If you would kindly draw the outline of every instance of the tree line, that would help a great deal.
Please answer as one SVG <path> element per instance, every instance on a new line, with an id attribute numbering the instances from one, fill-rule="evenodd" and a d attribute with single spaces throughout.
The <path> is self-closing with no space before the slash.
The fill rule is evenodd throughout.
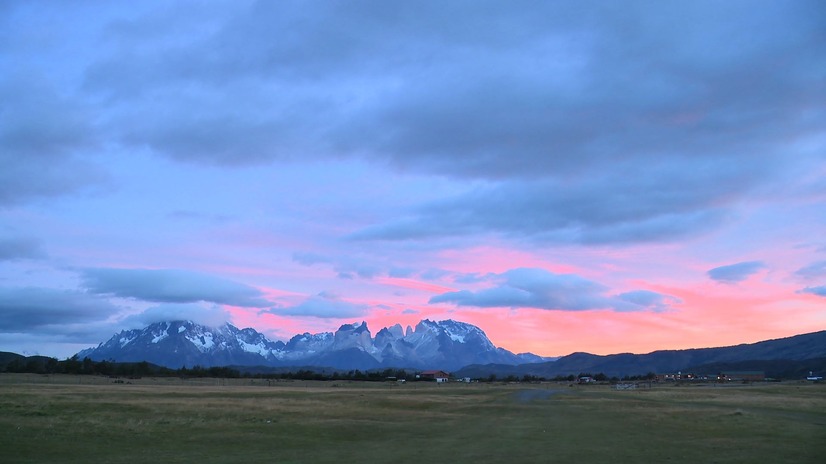
<path id="1" fill-rule="evenodd" d="M 337 371 L 327 373 L 304 369 L 294 371 L 273 373 L 265 372 L 246 372 L 230 367 L 205 367 L 197 365 L 190 368 L 184 366 L 178 369 L 173 369 L 144 362 L 133 362 L 95 361 L 87 357 L 81 359 L 77 355 L 63 360 L 40 356 L 16 358 L 0 365 L 0 372 L 17 373 L 89 375 L 98 375 L 114 377 L 139 378 L 149 376 L 156 377 L 211 378 L 248 378 L 271 379 L 320 380 L 348 380 L 381 381 L 390 379 L 399 380 L 416 380 L 415 374 L 402 369 L 387 368 L 383 370 L 363 371 L 359 370 Z"/>
<path id="2" fill-rule="evenodd" d="M 16 358 L 0 366 L 0 372 L 20 373 L 89 375 L 98 375 L 116 377 L 136 378 L 148 376 L 163 377 L 202 378 L 206 377 L 217 378 L 291 379 L 298 380 L 348 380 L 371 381 L 401 380 L 412 381 L 418 380 L 415 373 L 393 368 L 365 371 L 358 370 L 323 372 L 306 369 L 284 372 L 249 372 L 230 367 L 204 367 L 196 365 L 190 368 L 184 366 L 178 369 L 173 369 L 144 362 L 133 362 L 95 361 L 87 357 L 81 359 L 76 355 L 64 360 L 40 356 Z M 578 375 L 558 375 L 552 378 L 525 374 L 521 376 L 511 375 L 499 377 L 495 374 L 477 380 L 491 382 L 539 382 L 544 381 L 573 382 L 588 376 L 598 382 L 642 381 L 655 379 L 656 375 L 652 372 L 644 375 L 617 377 L 609 377 L 603 373 L 592 374 L 585 372 Z"/>
<path id="3" fill-rule="evenodd" d="M 81 360 L 76 355 L 63 361 L 55 358 L 38 356 L 30 357 L 23 357 L 11 360 L 0 366 L 0 372 L 19 373 L 52 374 L 95 375 L 102 375 L 124 377 L 139 377 L 153 375 L 161 376 L 166 375 L 173 375 L 174 371 L 170 369 L 158 366 L 145 362 L 122 363 L 109 361 L 94 361 L 87 357 Z"/>
<path id="4" fill-rule="evenodd" d="M 642 375 L 625 376 L 621 377 L 613 376 L 610 377 L 603 373 L 594 374 L 586 372 L 582 372 L 577 375 L 559 375 L 549 378 L 542 376 L 529 375 L 527 374 L 520 377 L 516 375 L 511 375 L 500 377 L 495 374 L 490 374 L 485 380 L 492 382 L 500 381 L 505 382 L 539 382 L 543 381 L 566 382 L 575 382 L 582 378 L 591 378 L 597 382 L 609 382 L 614 383 L 622 381 L 646 381 L 656 379 L 656 374 L 652 372 Z"/>

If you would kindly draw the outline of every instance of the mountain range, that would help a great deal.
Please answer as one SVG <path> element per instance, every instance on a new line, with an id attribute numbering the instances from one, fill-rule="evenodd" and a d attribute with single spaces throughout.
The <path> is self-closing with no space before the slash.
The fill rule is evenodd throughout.
<path id="1" fill-rule="evenodd" d="M 371 370 L 381 368 L 440 369 L 451 372 L 457 377 L 530 376 L 550 378 L 587 372 L 604 374 L 610 377 L 684 371 L 715 373 L 721 370 L 765 370 L 768 376 L 793 377 L 806 370 L 826 370 L 826 331 L 755 343 L 721 347 L 656 351 L 645 354 L 626 353 L 601 355 L 579 352 L 558 358 L 547 358 L 528 353 L 516 354 L 494 345 L 479 327 L 455 320 L 433 321 L 424 319 L 414 327 L 397 325 L 383 328 L 373 336 L 365 322 L 345 324 L 334 332 L 296 334 L 288 342 L 272 341 L 252 328 L 239 329 L 228 323 L 213 329 L 187 320 L 154 323 L 142 329 L 122 331 L 98 346 L 79 352 L 78 357 L 99 361 L 134 362 L 145 361 L 170 368 L 227 366 L 240 367 L 286 368 L 291 367 Z"/>
<path id="2" fill-rule="evenodd" d="M 466 366 L 454 374 L 458 376 L 480 377 L 489 375 L 522 377 L 526 375 L 549 378 L 586 373 L 602 373 L 610 377 L 622 377 L 628 375 L 643 375 L 647 373 L 689 372 L 710 374 L 728 370 L 756 370 L 765 371 L 766 375 L 785 378 L 798 377 L 810 370 L 821 371 L 826 370 L 826 330 L 784 338 L 734 346 L 678 350 L 662 350 L 644 354 L 625 353 L 608 355 L 597 355 L 580 352 L 561 357 L 554 361 L 519 365 L 491 364 Z"/>
<path id="3" fill-rule="evenodd" d="M 532 362 L 542 362 L 549 359 L 529 353 L 517 354 L 495 346 L 481 329 L 473 325 L 452 320 L 432 321 L 424 319 L 414 327 L 403 328 L 399 324 L 379 330 L 373 337 L 366 323 L 343 324 L 336 332 L 306 333 L 294 336 L 288 342 L 272 341 L 252 328 L 239 329 L 228 323 L 214 329 L 188 321 L 175 321 L 154 323 L 144 328 L 120 332 L 104 343 L 78 353 L 79 358 L 88 357 L 93 360 L 110 360 L 120 362 L 144 361 L 171 368 L 199 366 L 264 366 L 273 367 L 296 366 L 314 366 L 348 370 L 357 369 L 365 370 L 384 367 L 454 370 L 470 364 L 495 364 L 514 365 Z"/>

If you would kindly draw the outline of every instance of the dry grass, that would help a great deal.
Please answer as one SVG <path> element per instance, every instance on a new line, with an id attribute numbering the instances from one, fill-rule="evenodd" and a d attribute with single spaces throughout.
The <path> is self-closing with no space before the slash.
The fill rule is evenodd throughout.
<path id="1" fill-rule="evenodd" d="M 316 462 L 418 462 L 435 459 L 451 462 L 556 462 L 609 460 L 623 462 L 662 460 L 673 462 L 821 462 L 826 450 L 826 385 L 796 384 L 724 387 L 658 387 L 651 390 L 615 391 L 600 386 L 572 387 L 565 385 L 460 385 L 309 382 L 223 381 L 219 380 L 141 379 L 130 384 L 113 384 L 105 378 L 48 377 L 0 374 L 0 463 L 59 462 Z M 543 393 L 523 391 L 543 388 Z"/>

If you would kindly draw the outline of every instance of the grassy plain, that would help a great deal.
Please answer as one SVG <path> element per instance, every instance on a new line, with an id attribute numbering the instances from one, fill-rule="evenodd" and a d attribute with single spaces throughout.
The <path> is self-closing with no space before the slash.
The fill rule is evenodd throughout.
<path id="1" fill-rule="evenodd" d="M 0 463 L 134 463 L 138 462 L 193 463 L 267 462 L 272 463 L 416 463 L 437 461 L 454 463 L 621 462 L 660 462 L 749 463 L 760 462 L 821 463 L 826 459 L 826 385 L 794 383 L 723 386 L 656 386 L 651 389 L 616 391 L 607 386 L 574 386 L 552 383 L 523 385 L 477 384 L 293 382 L 205 379 L 193 380 L 145 378 L 118 385 L 107 378 L 0 374 Z"/>

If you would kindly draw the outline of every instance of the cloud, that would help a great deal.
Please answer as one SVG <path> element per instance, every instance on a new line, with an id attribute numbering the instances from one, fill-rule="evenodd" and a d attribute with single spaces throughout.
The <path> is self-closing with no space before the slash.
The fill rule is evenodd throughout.
<path id="1" fill-rule="evenodd" d="M 823 286 L 807 287 L 797 292 L 800 293 L 806 293 L 815 295 L 823 297 L 826 297 L 826 285 Z"/>
<path id="2" fill-rule="evenodd" d="M 415 270 L 408 268 L 393 267 L 388 272 L 388 276 L 394 278 L 407 278 L 411 277 L 415 274 Z"/>
<path id="3" fill-rule="evenodd" d="M 456 274 L 453 278 L 453 282 L 461 284 L 471 284 L 483 282 L 495 276 L 495 274 L 489 273 L 484 274 L 478 273 L 465 273 L 461 274 Z"/>
<path id="4" fill-rule="evenodd" d="M 324 263 L 330 263 L 332 260 L 328 257 L 317 253 L 307 252 L 293 252 L 292 257 L 293 261 L 303 265 L 310 266 L 315 264 Z"/>
<path id="5" fill-rule="evenodd" d="M 43 258 L 47 255 L 43 249 L 41 241 L 31 237 L 13 236 L 0 236 L 0 261 L 11 261 L 23 259 L 38 259 Z"/>
<path id="6" fill-rule="evenodd" d="M 762 261 L 748 261 L 714 268 L 707 271 L 707 275 L 713 280 L 724 283 L 735 283 L 743 281 L 759 271 L 767 267 Z"/>
<path id="7" fill-rule="evenodd" d="M 210 327 L 218 327 L 231 320 L 231 314 L 218 305 L 207 305 L 191 303 L 185 303 L 183 304 L 164 304 L 151 307 L 138 314 L 129 316 L 122 321 L 122 324 L 132 327 L 141 328 L 156 322 L 161 322 L 181 320 L 189 320 Z"/>
<path id="8" fill-rule="evenodd" d="M 821 277 L 826 276 L 826 261 L 818 261 L 797 270 L 794 274 L 807 279 L 813 279 Z"/>
<path id="9" fill-rule="evenodd" d="M 450 272 L 444 269 L 434 268 L 430 268 L 421 273 L 420 277 L 425 280 L 432 281 L 437 281 L 451 274 Z"/>
<path id="10" fill-rule="evenodd" d="M 364 279 L 371 279 L 385 273 L 377 266 L 361 263 L 353 263 L 351 264 L 342 264 L 335 267 L 339 277 L 345 279 L 352 279 L 357 276 Z"/>
<path id="11" fill-rule="evenodd" d="M 645 290 L 638 290 L 619 294 L 615 297 L 620 300 L 631 304 L 629 306 L 617 305 L 614 308 L 618 310 L 635 311 L 644 310 L 655 312 L 663 312 L 669 310 L 671 305 L 683 303 L 681 299 L 668 295 L 661 294 L 656 292 Z"/>
<path id="12" fill-rule="evenodd" d="M 660 311 L 666 309 L 669 301 L 674 301 L 672 297 L 648 291 L 634 291 L 615 296 L 605 295 L 609 289 L 605 286 L 573 274 L 556 274 L 543 269 L 527 268 L 518 268 L 490 277 L 495 286 L 477 291 L 464 290 L 444 293 L 431 298 L 429 303 L 453 303 L 459 306 L 492 307 L 521 307 L 553 310 L 576 311 L 598 309 L 611 309 L 619 311 L 644 310 L 653 310 Z"/>
<path id="13" fill-rule="evenodd" d="M 367 8 L 349 8 L 326 3 L 259 2 L 174 17 L 155 12 L 108 24 L 110 48 L 87 69 L 84 90 L 124 103 L 117 118 L 125 144 L 152 147 L 158 154 L 189 163 L 240 165 L 294 159 L 296 152 L 315 157 L 347 155 L 390 163 L 401 168 L 458 177 L 501 178 L 576 177 L 585 168 L 611 165 L 627 158 L 642 164 L 673 156 L 709 161 L 720 157 L 742 160 L 756 155 L 755 147 L 775 146 L 795 129 L 801 110 L 816 110 L 823 92 L 819 78 L 820 26 L 817 2 L 780 6 L 772 2 L 726 5 L 632 3 L 621 7 L 603 4 L 584 13 L 580 5 L 551 3 L 522 8 L 491 2 L 420 2 L 402 7 L 373 3 Z"/>
<path id="14" fill-rule="evenodd" d="M 163 269 L 159 270 L 134 269 L 94 268 L 81 271 L 82 284 L 91 293 L 143 300 L 152 302 L 175 303 L 187 303 L 208 302 L 218 304 L 247 307 L 264 307 L 270 305 L 261 291 L 253 287 L 216 277 L 188 271 Z"/>
<path id="15" fill-rule="evenodd" d="M 393 269 L 390 271 L 386 271 L 380 266 L 358 259 L 350 257 L 343 258 L 339 257 L 332 257 L 311 252 L 295 252 L 292 256 L 293 261 L 306 266 L 312 266 L 318 264 L 330 264 L 336 272 L 339 278 L 351 280 L 357 277 L 365 279 L 369 279 L 392 272 L 410 272 L 409 270 L 403 269 Z"/>
<path id="16" fill-rule="evenodd" d="M 281 315 L 326 318 L 346 318 L 363 316 L 368 307 L 367 305 L 352 303 L 345 300 L 335 294 L 328 292 L 322 292 L 317 295 L 309 298 L 297 305 L 288 307 L 277 307 L 267 311 L 273 314 Z"/>
<path id="17" fill-rule="evenodd" d="M 97 143 L 94 136 L 96 132 L 89 122 L 93 119 L 86 108 L 74 99 L 59 94 L 57 90 L 36 73 L 24 76 L 18 72 L 0 79 L 0 98 L 4 103 L 4 110 L 0 112 L 0 157 L 0 207 L 13 205 L 39 198 L 46 198 L 79 192 L 87 187 L 100 184 L 106 179 L 105 173 L 80 155 L 94 147 Z"/>
<path id="18" fill-rule="evenodd" d="M 40 331 L 44 328 L 77 324 L 86 324 L 103 321 L 117 313 L 118 308 L 98 296 L 75 291 L 67 291 L 45 288 L 28 287 L 24 288 L 0 288 L 0 332 L 11 333 L 15 332 Z"/>
<path id="19" fill-rule="evenodd" d="M 579 5 L 552 3 L 516 8 L 495 2 L 420 2 L 402 7 L 374 3 L 364 8 L 285 2 L 130 10 L 131 15 L 100 16 L 108 45 L 86 63 L 80 93 L 87 105 L 106 114 L 92 131 L 71 133 L 106 133 L 125 149 L 144 150 L 185 163 L 236 167 L 288 161 L 307 162 L 342 158 L 364 160 L 401 171 L 476 182 L 465 193 L 400 212 L 403 216 L 379 221 L 351 234 L 361 240 L 419 240 L 491 234 L 534 243 L 621 244 L 671 241 L 704 233 L 725 224 L 739 200 L 757 189 L 784 184 L 796 167 L 817 158 L 820 154 L 789 156 L 789 142 L 819 131 L 826 121 L 818 102 L 826 99 L 821 82 L 821 26 L 816 2 L 782 6 L 769 2 L 730 5 L 629 3 L 623 7 L 604 5 L 583 11 Z M 342 279 L 377 275 L 371 269 L 339 269 Z M 316 262 L 312 256 L 296 255 L 300 263 Z"/>
<path id="20" fill-rule="evenodd" d="M 675 162 L 667 166 L 638 167 L 634 176 L 618 177 L 613 173 L 603 174 L 596 172 L 590 177 L 563 181 L 541 180 L 526 182 L 501 182 L 450 198 L 424 205 L 400 219 L 367 227 L 352 234 L 349 238 L 359 241 L 381 240 L 388 241 L 433 239 L 483 234 L 489 234 L 541 243 L 612 244 L 670 241 L 703 233 L 725 222 L 730 212 L 729 203 L 736 197 L 731 193 L 747 189 L 757 174 L 734 166 L 707 167 L 714 172 L 702 179 L 686 173 L 691 170 L 688 163 Z"/>

